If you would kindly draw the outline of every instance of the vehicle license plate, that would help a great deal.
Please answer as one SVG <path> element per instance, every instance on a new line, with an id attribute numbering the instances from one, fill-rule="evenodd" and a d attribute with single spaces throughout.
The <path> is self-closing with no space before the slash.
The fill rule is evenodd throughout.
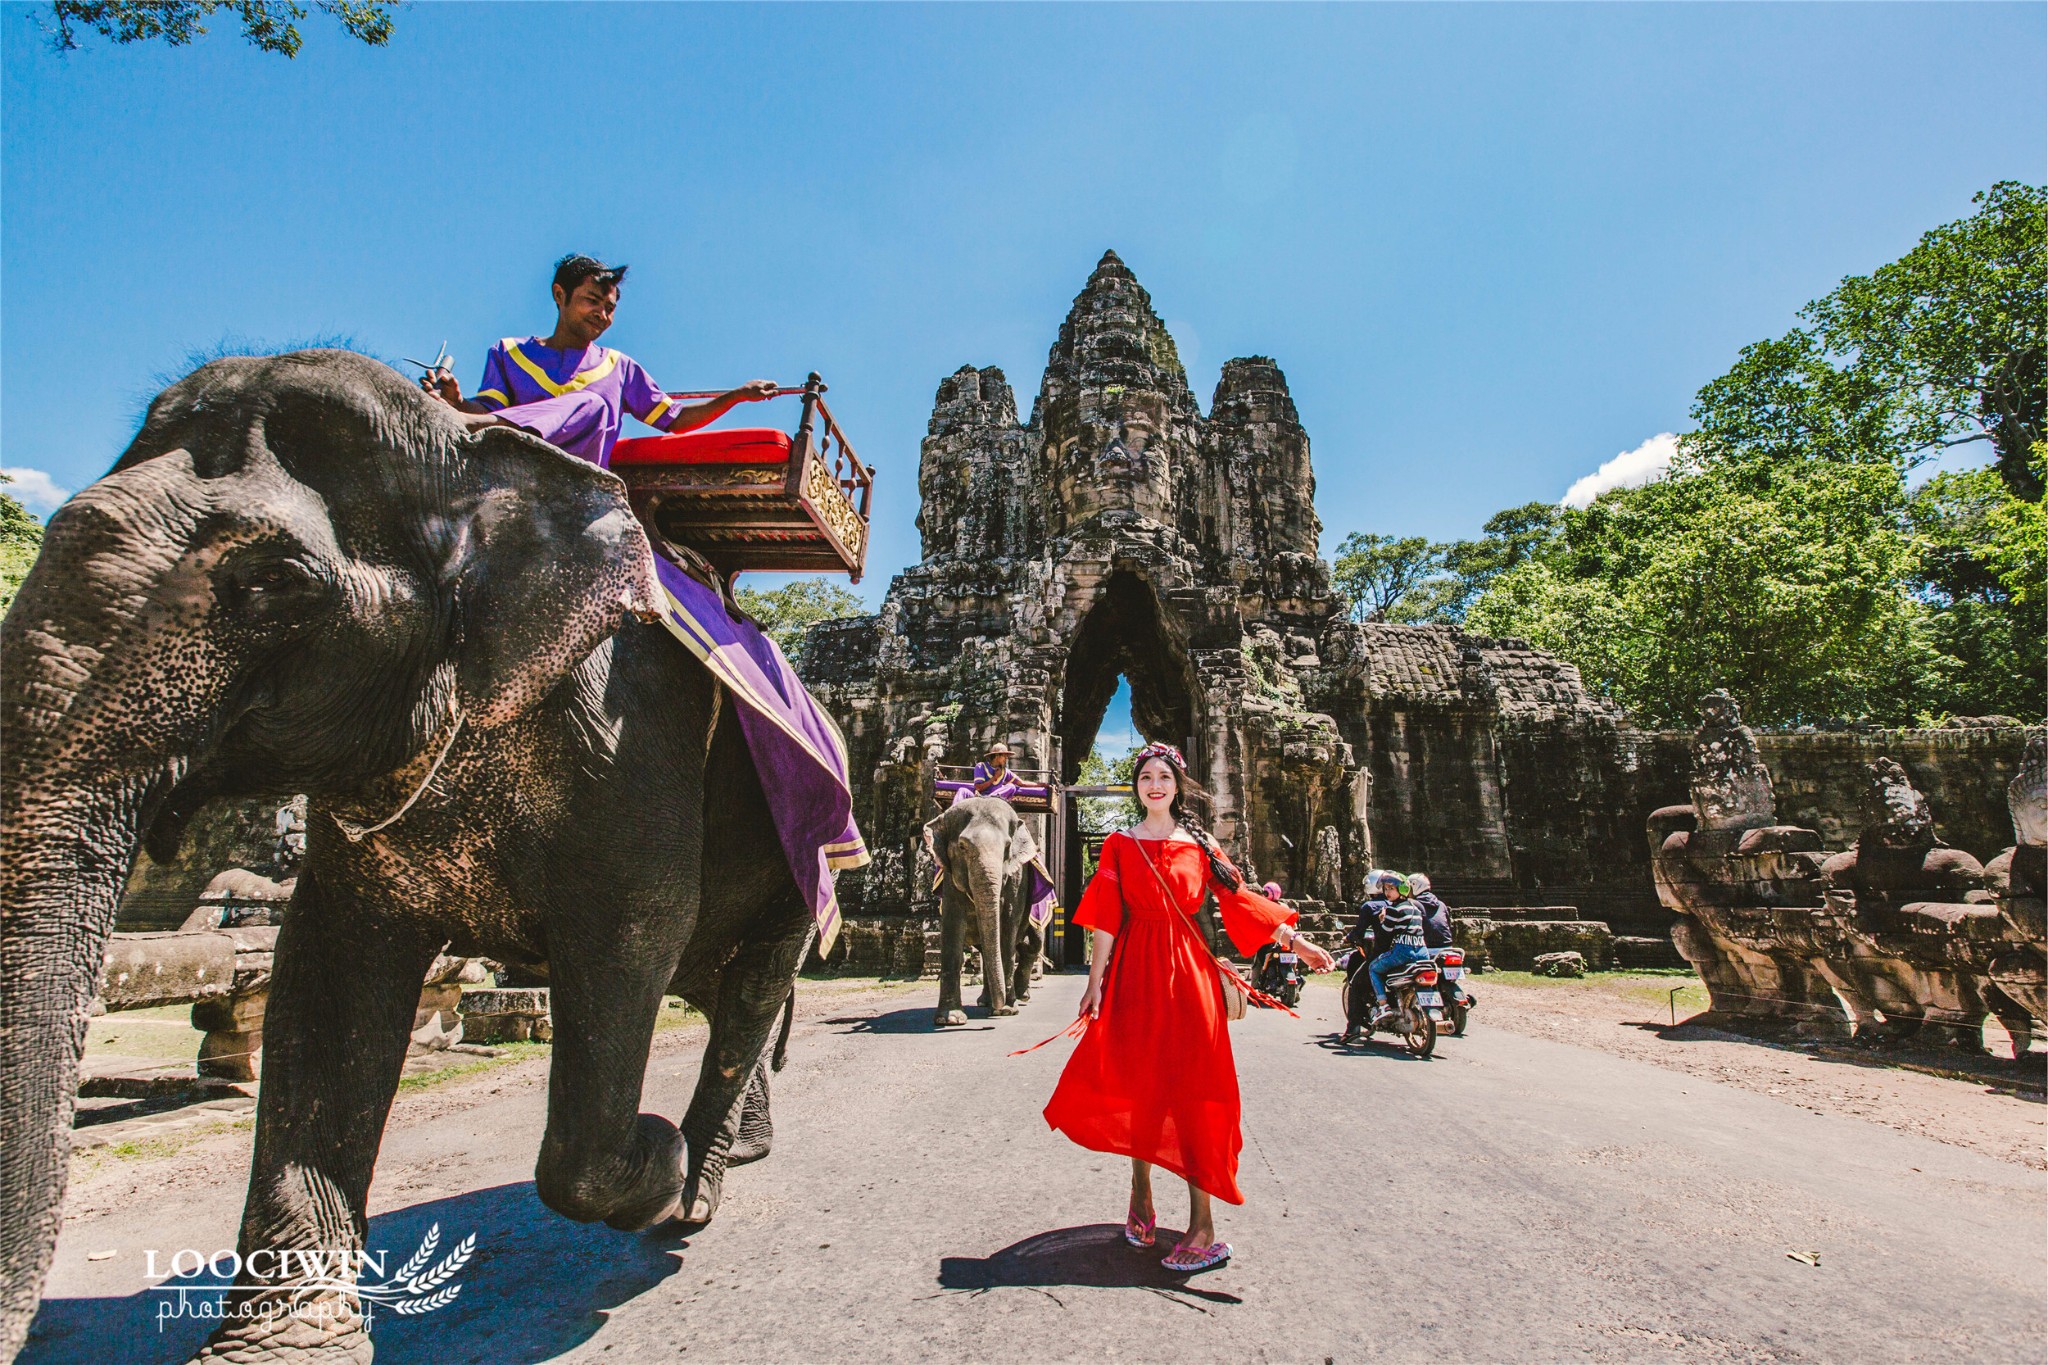
<path id="1" fill-rule="evenodd" d="M 1440 1007 L 1442 1003 L 1440 992 L 1432 990 L 1418 991 L 1418 1000 L 1425 1007 Z"/>
<path id="2" fill-rule="evenodd" d="M 1299 955 L 1291 952 L 1282 952 L 1278 954 L 1278 960 L 1284 963 L 1294 963 L 1299 961 Z"/>
<path id="3" fill-rule="evenodd" d="M 1461 967 L 1446 967 L 1442 969 L 1444 976 L 1448 979 L 1455 980 L 1461 978 L 1465 973 L 1465 969 Z"/>

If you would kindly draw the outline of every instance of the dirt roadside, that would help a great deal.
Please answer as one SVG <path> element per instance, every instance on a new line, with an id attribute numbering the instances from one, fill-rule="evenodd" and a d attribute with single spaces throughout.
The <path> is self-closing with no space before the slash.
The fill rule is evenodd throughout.
<path id="1" fill-rule="evenodd" d="M 254 1102 L 195 1106 L 137 1124 L 120 1124 L 112 1142 L 75 1153 L 65 1205 L 66 1223 L 87 1222 L 115 1213 L 134 1200 L 156 1198 L 170 1191 L 217 1183 L 224 1171 L 245 1172 L 253 1143 Z M 485 1097 L 546 1089 L 551 1048 L 543 1044 L 519 1044 L 501 1048 L 497 1058 L 444 1052 L 412 1056 L 391 1110 L 386 1133 L 400 1131 L 472 1106 Z M 806 1021 L 892 1000 L 920 983 L 851 978 L 800 981 L 796 1018 Z M 649 1058 L 649 1071 L 702 1050 L 707 1028 L 703 1017 L 670 1001 L 656 1030 Z M 381 1205 L 399 1191 L 379 1189 L 374 1203 Z M 188 1031 L 178 1042 L 195 1046 L 198 1035 Z"/>
<path id="2" fill-rule="evenodd" d="M 1473 1016 L 1473 1028 L 1493 1027 L 1600 1051 L 1775 1097 L 1817 1113 L 1855 1117 L 2037 1170 L 2048 1170 L 2048 1110 L 2040 1088 L 2048 1055 L 2034 1051 L 2024 1063 L 1971 1059 L 1930 1050 L 1860 1055 L 1849 1049 L 1774 1044 L 1686 1022 L 1704 1004 L 1704 991 L 1689 978 L 1604 974 L 1573 981 L 1516 981 L 1515 974 L 1487 973 L 1468 983 L 1481 1004 Z M 1925 1074 L 1893 1062 L 1968 1070 L 1968 1077 Z M 1673 1026 L 1666 993 L 1680 986 Z"/>

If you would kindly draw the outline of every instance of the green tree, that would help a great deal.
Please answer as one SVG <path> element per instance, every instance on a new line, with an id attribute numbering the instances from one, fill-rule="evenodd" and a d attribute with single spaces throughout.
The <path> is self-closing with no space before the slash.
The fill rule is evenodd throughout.
<path id="1" fill-rule="evenodd" d="M 286 0 L 54 0 L 48 30 L 52 49 L 63 53 L 79 49 L 80 29 L 91 30 L 119 45 L 160 39 L 172 46 L 184 46 L 208 31 L 203 21 L 221 10 L 240 20 L 244 38 L 259 50 L 294 58 L 303 44 L 296 24 L 308 14 L 302 5 Z M 383 46 L 393 34 L 392 5 L 384 0 L 313 0 L 314 7 L 335 17 L 348 34 L 371 46 Z"/>
<path id="2" fill-rule="evenodd" d="M 1730 370 L 1701 389 L 1671 472 L 1643 489 L 1617 490 L 1533 533 L 1520 562 L 1495 576 L 1466 613 L 1470 629 L 1527 638 L 1577 663 L 1589 685 L 1651 720 L 1689 724 L 1697 695 L 1723 685 L 1740 697 L 1747 715 L 1767 723 L 1862 719 L 1899 723 L 1946 713 L 2043 715 L 2048 524 L 2042 513 L 2044 333 L 2048 333 L 2048 191 L 2005 181 L 1978 197 L 1976 214 L 1928 233 L 1901 260 L 1843 283 L 1801 311 L 1802 327 L 1743 349 Z M 1992 468 L 1939 475 L 1908 496 L 1907 473 L 1945 448 L 1984 442 L 1997 461 Z"/>
<path id="3" fill-rule="evenodd" d="M 1741 699 L 1746 715 L 1763 724 L 1788 724 L 1858 718 L 1906 721 L 1941 662 L 1928 631 L 1929 607 L 1909 590 L 1917 565 L 1914 542 L 1901 530 L 1903 485 L 1891 467 L 1813 462 L 1795 466 L 1718 464 L 1641 488 L 1611 491 L 1583 512 L 1567 511 L 1558 547 L 1501 575 L 1468 613 L 1468 629 L 1525 638 L 1576 663 L 1589 685 L 1648 720 L 1687 725 L 1703 692 L 1725 686 Z"/>
<path id="4" fill-rule="evenodd" d="M 1906 255 L 1866 276 L 1854 276 L 1800 311 L 1804 325 L 1783 337 L 1746 348 L 1734 369 L 1702 390 L 1693 414 L 1699 426 L 1686 443 L 1700 457 L 1751 455 L 1888 461 L 1910 466 L 1945 448 L 1986 441 L 1995 453 L 1998 469 L 2016 494 L 2038 500 L 2043 486 L 2031 466 L 2030 451 L 2048 432 L 2048 190 L 2008 180 L 1974 197 L 1978 212 L 1930 231 Z"/>
<path id="5" fill-rule="evenodd" d="M 1361 622 L 1408 621 L 1429 605 L 1419 591 L 1432 579 L 1441 562 L 1441 548 L 1420 537 L 1397 538 L 1355 531 L 1340 544 L 1333 568 L 1333 582 L 1351 603 L 1351 618 Z"/>
<path id="6" fill-rule="evenodd" d="M 824 621 L 862 614 L 864 605 L 859 597 L 844 587 L 822 578 L 798 579 L 772 591 L 741 587 L 735 594 L 740 605 L 782 649 L 793 662 L 801 662 L 805 631 L 812 625 Z"/>
<path id="7" fill-rule="evenodd" d="M 1929 628 L 1947 667 L 1929 709 L 1949 714 L 2039 716 L 2048 672 L 2048 521 L 2042 502 L 2017 496 L 1999 469 L 1982 468 L 1938 474 L 1914 494 L 1907 508 L 1907 522 L 1919 550 L 1920 595 L 1933 607 Z M 2032 467 L 2038 478 L 2048 460 L 2048 446 L 2036 445 Z"/>
<path id="8" fill-rule="evenodd" d="M 0 491 L 0 613 L 4 613 L 13 601 L 20 584 L 38 554 L 43 536 L 43 527 L 22 504 L 10 495 Z M 0 473 L 0 484 L 11 482 L 9 476 Z"/>
<path id="9" fill-rule="evenodd" d="M 1562 513 L 1556 504 L 1533 502 L 1498 512 L 1485 522 L 1479 539 L 1453 541 L 1432 547 L 1443 571 L 1414 589 L 1398 608 L 1398 619 L 1418 623 L 1462 624 L 1471 606 L 1499 576 L 1537 555 L 1556 538 Z"/>

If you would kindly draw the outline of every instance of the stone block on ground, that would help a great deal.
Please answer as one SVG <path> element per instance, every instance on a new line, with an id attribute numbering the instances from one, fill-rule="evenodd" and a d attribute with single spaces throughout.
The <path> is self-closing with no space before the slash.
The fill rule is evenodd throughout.
<path id="1" fill-rule="evenodd" d="M 1534 960 L 1533 969 L 1535 974 L 1552 977 L 1582 977 L 1587 969 L 1584 957 L 1578 952 L 1567 951 L 1539 955 Z"/>
<path id="2" fill-rule="evenodd" d="M 1686 962 L 1668 934 L 1660 937 L 1618 936 L 1613 939 L 1613 966 L 1618 970 L 1657 968 L 1680 968 L 1686 966 Z"/>
<path id="3" fill-rule="evenodd" d="M 1531 970 L 1543 955 L 1559 953 L 1578 953 L 1590 970 L 1607 970 L 1613 963 L 1613 935 L 1606 922 L 1575 920 L 1571 921 L 1495 921 L 1483 937 L 1488 967 L 1495 970 Z"/>
<path id="4" fill-rule="evenodd" d="M 460 1036 L 468 1042 L 484 1044 L 527 1041 L 546 1042 L 553 1038 L 548 988 L 484 988 L 464 992 L 461 1001 Z"/>

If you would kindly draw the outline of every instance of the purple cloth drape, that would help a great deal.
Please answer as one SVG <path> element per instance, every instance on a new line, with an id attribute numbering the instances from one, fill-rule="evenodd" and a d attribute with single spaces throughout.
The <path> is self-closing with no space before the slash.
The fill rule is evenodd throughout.
<path id="1" fill-rule="evenodd" d="M 734 699 L 793 877 L 811 907 L 819 932 L 819 953 L 829 952 L 840 928 L 840 915 L 834 888 L 834 872 L 868 863 L 872 858 L 853 819 L 847 757 L 840 734 L 796 676 L 776 644 L 751 623 L 733 620 L 717 593 L 658 555 L 655 563 L 665 597 L 663 623 L 700 660 Z"/>

